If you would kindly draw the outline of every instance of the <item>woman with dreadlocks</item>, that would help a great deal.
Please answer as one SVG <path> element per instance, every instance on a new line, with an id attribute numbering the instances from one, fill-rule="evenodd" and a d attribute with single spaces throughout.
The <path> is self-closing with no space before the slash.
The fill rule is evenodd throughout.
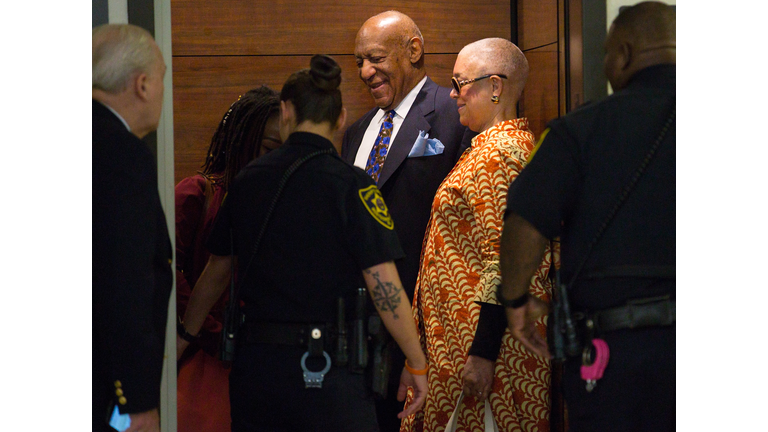
<path id="1" fill-rule="evenodd" d="M 279 131 L 279 95 L 268 87 L 264 86 L 247 92 L 234 102 L 224 116 L 212 138 L 205 162 L 198 174 L 184 179 L 175 188 L 177 280 L 177 314 L 183 318 L 192 289 L 204 268 L 209 256 L 204 244 L 228 188 L 239 171 L 251 161 L 280 146 L 282 142 Z M 226 292 L 211 310 L 205 320 L 202 330 L 185 351 L 179 362 L 177 385 L 178 411 L 178 432 L 230 431 L 230 412 L 228 379 L 229 369 L 217 358 L 226 297 Z"/>

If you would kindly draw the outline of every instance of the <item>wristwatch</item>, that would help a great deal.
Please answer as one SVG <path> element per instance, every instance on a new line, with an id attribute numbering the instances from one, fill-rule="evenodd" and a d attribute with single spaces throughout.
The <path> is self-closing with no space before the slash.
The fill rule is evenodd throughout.
<path id="1" fill-rule="evenodd" d="M 181 317 L 176 317 L 178 318 L 177 325 L 177 334 L 184 340 L 191 343 L 199 339 L 199 335 L 195 336 L 187 332 Z"/>

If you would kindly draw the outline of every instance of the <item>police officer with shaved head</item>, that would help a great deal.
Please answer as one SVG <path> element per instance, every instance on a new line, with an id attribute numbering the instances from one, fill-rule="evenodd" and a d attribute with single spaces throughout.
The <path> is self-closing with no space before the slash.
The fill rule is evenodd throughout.
<path id="1" fill-rule="evenodd" d="M 610 27 L 606 43 L 605 72 L 615 92 L 602 102 L 587 106 L 551 122 L 541 143 L 527 166 L 510 188 L 502 241 L 502 282 L 500 295 L 513 336 L 532 351 L 548 357 L 551 350 L 532 324 L 548 310 L 541 301 L 527 294 L 531 278 L 550 239 L 560 236 L 562 243 L 561 289 L 557 290 L 555 305 L 561 305 L 550 316 L 552 351 L 565 358 L 562 389 L 568 409 L 570 431 L 675 431 L 675 179 L 676 45 L 674 8 L 658 2 L 644 2 L 623 10 Z"/>

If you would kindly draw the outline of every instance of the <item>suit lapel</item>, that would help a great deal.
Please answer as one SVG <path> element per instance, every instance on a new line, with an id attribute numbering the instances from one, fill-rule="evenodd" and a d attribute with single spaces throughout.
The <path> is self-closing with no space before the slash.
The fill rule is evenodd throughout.
<path id="1" fill-rule="evenodd" d="M 342 154 L 343 159 L 350 164 L 354 165 L 355 159 L 363 139 L 364 135 L 378 108 L 374 108 L 364 115 L 359 124 L 359 126 L 351 138 L 349 148 L 345 149 L 345 153 Z"/>
<path id="2" fill-rule="evenodd" d="M 429 132 L 431 128 L 425 117 L 434 111 L 434 109 L 437 86 L 429 77 L 417 96 L 409 112 L 400 128 L 394 141 L 390 146 L 382 171 L 379 177 L 378 186 L 381 189 L 386 182 L 391 176 L 406 159 L 420 131 Z"/>

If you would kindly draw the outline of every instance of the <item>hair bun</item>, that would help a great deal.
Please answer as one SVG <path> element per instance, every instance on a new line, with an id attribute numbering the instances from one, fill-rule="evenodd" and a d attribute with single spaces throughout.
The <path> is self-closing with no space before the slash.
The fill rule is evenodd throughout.
<path id="1" fill-rule="evenodd" d="M 310 64 L 310 74 L 312 83 L 321 90 L 328 91 L 336 90 L 339 86 L 341 82 L 341 69 L 334 59 L 326 55 L 317 54 L 312 57 Z"/>

